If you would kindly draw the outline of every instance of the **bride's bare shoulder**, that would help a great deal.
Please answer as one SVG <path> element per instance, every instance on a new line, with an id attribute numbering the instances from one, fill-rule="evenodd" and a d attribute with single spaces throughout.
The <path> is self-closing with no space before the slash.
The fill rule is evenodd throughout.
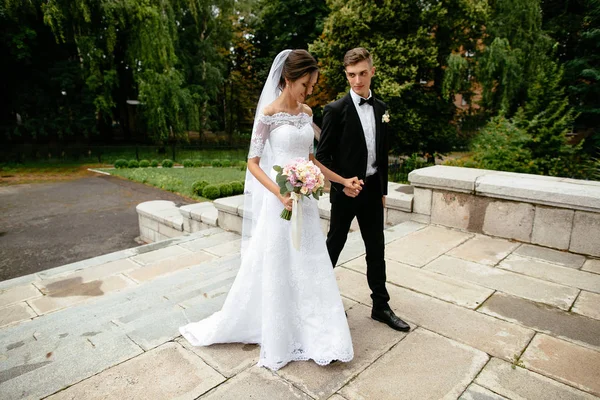
<path id="1" fill-rule="evenodd" d="M 303 112 L 311 116 L 313 115 L 312 109 L 307 105 L 306 104 L 302 104 Z"/>
<path id="2" fill-rule="evenodd" d="M 277 113 L 278 111 L 278 110 L 275 105 L 275 104 L 272 103 L 263 108 L 261 113 L 266 116 L 271 116 Z"/>

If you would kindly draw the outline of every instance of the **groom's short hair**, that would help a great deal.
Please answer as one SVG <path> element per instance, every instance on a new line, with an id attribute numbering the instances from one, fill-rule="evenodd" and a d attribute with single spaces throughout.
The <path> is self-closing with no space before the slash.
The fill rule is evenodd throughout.
<path id="1" fill-rule="evenodd" d="M 354 65 L 362 61 L 367 60 L 371 68 L 373 65 L 372 57 L 368 50 L 362 47 L 358 47 L 347 51 L 344 57 L 344 68 L 351 65 Z"/>

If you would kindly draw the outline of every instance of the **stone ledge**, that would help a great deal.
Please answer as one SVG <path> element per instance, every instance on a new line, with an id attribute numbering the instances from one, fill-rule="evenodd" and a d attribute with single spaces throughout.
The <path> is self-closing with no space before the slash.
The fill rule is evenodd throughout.
<path id="1" fill-rule="evenodd" d="M 412 171 L 409 175 L 409 180 L 414 187 L 466 193 L 501 199 L 583 211 L 600 212 L 600 182 L 579 180 L 555 177 L 467 168 L 447 166 L 432 166 Z"/>
<path id="2" fill-rule="evenodd" d="M 412 186 L 417 187 L 437 189 L 470 193 L 475 193 L 475 181 L 480 177 L 495 172 L 481 169 L 468 168 L 437 165 L 416 170 L 409 172 L 408 179 Z"/>
<path id="3" fill-rule="evenodd" d="M 549 177 L 540 177 L 515 173 L 494 173 L 479 177 L 476 183 L 476 194 L 484 196 L 551 206 L 585 211 L 600 212 L 600 186 L 580 184 L 575 180 L 565 181 L 561 178 Z"/>
<path id="4" fill-rule="evenodd" d="M 138 204 L 136 211 L 141 215 L 145 216 L 162 224 L 183 232 L 183 217 L 173 201 L 156 200 L 154 201 L 150 201 Z"/>

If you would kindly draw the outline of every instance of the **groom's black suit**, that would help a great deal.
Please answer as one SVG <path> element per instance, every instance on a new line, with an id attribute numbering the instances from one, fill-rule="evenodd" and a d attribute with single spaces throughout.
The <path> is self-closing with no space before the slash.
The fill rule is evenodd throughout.
<path id="1" fill-rule="evenodd" d="M 352 220 L 357 217 L 362 237 L 366 246 L 367 278 L 372 291 L 373 309 L 388 310 L 389 295 L 385 287 L 386 275 L 386 267 L 384 259 L 384 215 L 382 196 L 387 195 L 388 177 L 388 141 L 387 124 L 381 121 L 386 109 L 386 103 L 374 98 L 373 109 L 375 124 L 376 174 L 366 177 L 368 150 L 360 118 L 349 92 L 345 97 L 325 106 L 324 110 L 322 130 L 316 156 L 321 163 L 344 178 L 358 177 L 366 182 L 358 197 L 352 198 L 343 193 L 344 186 L 333 182 L 331 186 L 330 199 L 332 204 L 330 226 L 327 238 L 328 251 L 334 268 L 345 244 Z"/>

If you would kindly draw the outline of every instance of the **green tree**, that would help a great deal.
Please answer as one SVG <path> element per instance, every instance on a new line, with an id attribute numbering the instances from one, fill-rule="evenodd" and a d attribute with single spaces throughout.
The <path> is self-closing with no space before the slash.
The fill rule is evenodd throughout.
<path id="1" fill-rule="evenodd" d="M 600 130 L 597 121 L 600 116 L 600 47 L 600 0 L 577 0 L 566 2 L 554 0 L 544 0 L 542 4 L 544 15 L 544 27 L 558 43 L 558 57 L 564 64 L 564 74 L 562 83 L 565 87 L 571 104 L 579 115 L 575 121 L 576 131 L 587 137 L 584 145 L 589 153 L 600 153 Z"/>
<path id="2" fill-rule="evenodd" d="M 449 151 L 457 140 L 457 130 L 454 122 L 457 110 L 453 103 L 452 95 L 442 96 L 446 63 L 450 54 L 475 48 L 480 28 L 487 12 L 484 1 L 444 1 L 440 2 L 391 0 L 371 2 L 355 0 L 328 0 L 331 12 L 326 20 L 322 35 L 309 48 L 319 57 L 324 78 L 339 96 L 347 91 L 347 83 L 343 73 L 342 59 L 346 51 L 354 47 L 363 46 L 371 51 L 376 68 L 373 89 L 390 107 L 391 125 L 396 135 L 392 141 L 392 149 L 398 153 L 411 154 L 415 152 L 429 153 Z"/>
<path id="3" fill-rule="evenodd" d="M 259 82 L 264 82 L 267 78 L 270 66 L 275 56 L 284 49 L 307 49 L 309 44 L 316 39 L 323 29 L 323 22 L 329 11 L 324 0 L 258 0 L 253 8 L 256 15 L 252 25 L 252 43 L 256 50 L 256 56 L 253 62 Z"/>
<path id="4" fill-rule="evenodd" d="M 4 78 L 0 81 L 0 140 L 15 142 L 21 142 L 29 140 L 57 140 L 77 134 L 87 138 L 95 133 L 95 120 L 93 99 L 86 87 L 84 76 L 75 57 L 69 57 L 73 50 L 72 46 L 57 44 L 51 31 L 44 23 L 42 14 L 27 2 L 12 10 L 7 10 L 5 2 L 0 2 L 0 24 L 3 28 L 0 32 L 0 51 L 4 56 L 0 68 L 0 73 Z"/>
<path id="5" fill-rule="evenodd" d="M 159 142 L 174 136 L 181 136 L 187 128 L 197 129 L 208 126 L 212 116 L 209 104 L 216 103 L 224 69 L 229 37 L 227 24 L 234 0 L 150 0 L 142 2 L 131 0 L 117 2 L 110 0 L 52 0 L 46 1 L 34 0 L 30 3 L 36 14 L 42 15 L 46 25 L 50 27 L 58 44 L 70 50 L 68 58 L 78 63 L 86 88 L 92 99 L 100 131 L 109 131 L 113 121 L 118 121 L 127 134 L 130 123 L 131 112 L 127 100 L 139 100 L 141 104 L 138 108 L 150 137 Z M 4 0 L 7 13 L 18 19 L 22 3 L 14 0 Z"/>

